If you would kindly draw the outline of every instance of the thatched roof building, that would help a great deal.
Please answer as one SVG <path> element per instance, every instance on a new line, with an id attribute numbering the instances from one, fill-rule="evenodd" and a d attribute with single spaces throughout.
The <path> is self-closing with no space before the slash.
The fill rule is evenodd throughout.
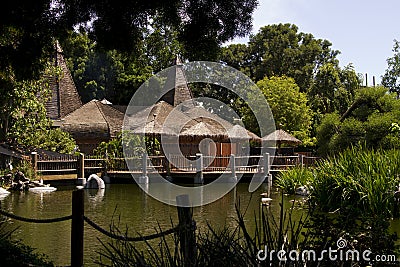
<path id="1" fill-rule="evenodd" d="M 103 141 L 108 141 L 115 136 L 121 131 L 124 114 L 110 105 L 97 100 L 92 100 L 68 115 L 61 121 L 61 129 L 70 133 L 78 145 L 80 150 L 85 153 L 91 153 L 96 146 Z"/>
<path id="2" fill-rule="evenodd" d="M 56 47 L 54 59 L 54 65 L 62 68 L 62 75 L 60 80 L 57 80 L 56 77 L 49 77 L 50 81 L 51 97 L 49 101 L 45 104 L 47 115 L 49 118 L 56 121 L 61 119 L 82 106 L 82 102 L 79 95 L 74 83 L 73 79 L 64 59 L 63 52 L 58 42 L 56 42 Z"/>
<path id="3" fill-rule="evenodd" d="M 296 145 L 298 145 L 302 143 L 301 141 L 285 131 L 281 129 L 279 129 L 263 137 L 262 140 L 263 142 L 275 144 L 279 147 L 283 144 Z"/>
<path id="4" fill-rule="evenodd" d="M 193 99 L 192 94 L 187 84 L 184 72 L 179 61 L 175 70 L 175 78 L 167 82 L 176 82 L 168 88 L 175 88 L 164 95 L 159 102 L 151 106 L 142 108 L 141 110 L 130 115 L 126 118 L 125 125 L 134 133 L 158 138 L 162 135 L 167 136 L 176 136 L 180 138 L 170 139 L 177 143 L 178 139 L 181 152 L 185 155 L 193 155 L 199 152 L 199 143 L 205 138 L 211 138 L 216 144 L 216 151 L 212 151 L 210 146 L 209 154 L 228 155 L 240 151 L 241 147 L 240 143 L 246 140 L 261 140 L 258 136 L 248 131 L 243 127 L 239 125 L 235 125 L 195 103 Z M 163 143 L 164 148 L 174 144 L 167 144 Z"/>

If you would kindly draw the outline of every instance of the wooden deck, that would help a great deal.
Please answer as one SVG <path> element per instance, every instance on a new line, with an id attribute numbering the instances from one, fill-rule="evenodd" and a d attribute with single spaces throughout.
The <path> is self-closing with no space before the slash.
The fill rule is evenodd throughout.
<path id="1" fill-rule="evenodd" d="M 81 156 L 66 156 L 54 158 L 38 158 L 37 155 L 32 157 L 33 165 L 37 172 L 46 180 L 73 179 L 83 174 L 86 177 L 93 173 L 106 173 L 111 177 L 138 175 L 144 174 L 149 175 L 157 173 L 162 175 L 175 176 L 186 176 L 190 177 L 200 172 L 203 174 L 212 176 L 225 173 L 248 174 L 260 174 L 284 171 L 291 167 L 299 165 L 306 166 L 314 165 L 318 158 L 314 157 L 307 157 L 301 154 L 294 156 L 269 156 L 268 154 L 261 156 L 220 156 L 214 157 L 201 155 L 184 157 L 180 156 L 170 155 L 166 158 L 165 156 L 148 156 L 145 154 L 141 157 L 113 158 L 102 159 L 91 156 L 85 157 L 82 153 Z M 128 169 L 126 161 L 129 161 L 130 169 Z"/>

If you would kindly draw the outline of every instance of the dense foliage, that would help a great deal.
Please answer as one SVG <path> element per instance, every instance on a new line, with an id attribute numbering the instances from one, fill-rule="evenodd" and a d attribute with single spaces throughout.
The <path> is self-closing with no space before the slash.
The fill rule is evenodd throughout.
<path id="1" fill-rule="evenodd" d="M 87 27 L 99 46 L 109 50 L 114 48 L 132 53 L 140 49 L 144 31 L 151 27 L 151 21 L 157 18 L 162 24 L 178 30 L 178 38 L 184 49 L 185 57 L 192 59 L 212 59 L 216 55 L 219 45 L 237 36 L 244 36 L 250 32 L 252 23 L 251 16 L 257 4 L 257 0 L 230 0 L 226 1 L 218 0 L 195 1 L 191 0 L 180 1 L 176 0 L 158 1 L 113 1 L 105 0 L 99 1 L 87 0 L 81 1 L 53 0 L 42 0 L 33 2 L 28 0 L 11 1 L 0 10 L 0 18 L 0 72 L 10 69 L 15 70 L 17 79 L 25 78 L 38 77 L 43 66 L 43 59 L 47 59 L 53 50 L 54 37 L 62 41 L 66 36 L 67 31 L 72 30 L 77 26 Z"/>
<path id="2" fill-rule="evenodd" d="M 400 123 L 400 103 L 395 94 L 388 94 L 387 89 L 383 87 L 368 87 L 357 90 L 355 99 L 353 103 L 343 115 L 336 113 L 326 114 L 323 119 L 317 130 L 317 137 L 320 154 L 333 154 L 346 148 L 360 143 L 370 148 L 399 148 L 400 143 L 399 134 L 391 128 L 393 123 Z"/>
<path id="3" fill-rule="evenodd" d="M 384 218 L 388 218 L 399 215 L 399 208 L 395 194 L 399 184 L 400 162 L 400 150 L 367 150 L 360 147 L 353 147 L 319 162 L 316 168 L 312 169 L 294 168 L 280 174 L 277 185 L 289 193 L 293 193 L 295 187 L 303 185 L 307 186 L 310 191 L 310 199 L 311 204 L 321 211 L 330 212 L 336 212 L 344 214 L 358 216 L 362 215 L 379 216 Z"/>
<path id="4" fill-rule="evenodd" d="M 39 148 L 66 153 L 71 151 L 75 148 L 75 143 L 69 135 L 59 129 L 53 129 L 51 120 L 46 117 L 45 103 L 50 98 L 49 89 L 49 77 L 53 76 L 59 77 L 60 73 L 60 69 L 48 66 L 42 74 L 42 78 L 38 80 L 29 80 L 17 81 L 13 72 L 4 73 L 1 77 L 1 81 L 0 91 L 2 95 L 0 99 L 0 142 L 6 141 L 26 149 Z"/>
<path id="5" fill-rule="evenodd" d="M 394 40 L 393 50 L 393 56 L 388 58 L 387 61 L 388 67 L 385 72 L 385 73 L 382 77 L 382 85 L 388 88 L 392 92 L 396 92 L 399 96 L 400 92 L 400 43 L 398 40 Z"/>
<path id="6" fill-rule="evenodd" d="M 360 80 L 350 64 L 343 69 L 339 67 L 339 62 L 337 58 L 339 51 L 330 49 L 332 44 L 328 40 L 316 39 L 312 34 L 299 32 L 297 26 L 292 24 L 274 24 L 262 27 L 257 34 L 251 36 L 247 45 L 241 44 L 235 44 L 222 48 L 221 61 L 244 72 L 256 82 L 266 77 L 279 76 L 285 76 L 293 78 L 299 87 L 301 92 L 307 93 L 311 104 L 311 108 L 316 112 L 322 114 L 336 110 L 342 111 L 348 107 L 345 105 L 351 103 L 354 91 L 360 84 Z"/>

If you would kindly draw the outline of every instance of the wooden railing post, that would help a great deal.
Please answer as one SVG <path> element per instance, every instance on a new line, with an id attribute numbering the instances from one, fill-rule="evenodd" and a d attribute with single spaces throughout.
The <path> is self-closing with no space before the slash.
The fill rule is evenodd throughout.
<path id="1" fill-rule="evenodd" d="M 235 183 L 237 180 L 236 169 L 235 156 L 236 155 L 232 154 L 230 156 L 230 165 L 232 178 Z"/>
<path id="2" fill-rule="evenodd" d="M 139 183 L 144 184 L 146 184 L 150 181 L 148 181 L 147 166 L 148 157 L 147 153 L 144 152 L 142 155 L 142 174 L 139 178 Z"/>
<path id="3" fill-rule="evenodd" d="M 83 266 L 84 237 L 84 191 L 81 189 L 72 192 L 72 210 L 71 233 L 71 267 L 79 267 Z"/>
<path id="4" fill-rule="evenodd" d="M 301 165 L 303 168 L 304 164 L 304 155 L 302 154 L 298 154 L 299 160 L 300 167 Z"/>
<path id="5" fill-rule="evenodd" d="M 37 152 L 31 152 L 31 160 L 32 166 L 34 170 L 34 171 L 36 177 L 37 171 L 37 165 L 38 157 Z"/>
<path id="6" fill-rule="evenodd" d="M 176 198 L 178 212 L 179 226 L 179 233 L 178 231 L 180 246 L 180 251 L 182 256 L 183 262 L 183 266 L 188 267 L 195 266 L 196 262 L 197 254 L 196 237 L 195 232 L 196 226 L 195 222 L 192 217 L 192 209 L 189 202 L 189 195 L 178 195 Z"/>
<path id="7" fill-rule="evenodd" d="M 265 153 L 264 155 L 263 153 L 263 157 L 264 165 L 263 163 L 264 171 L 264 175 L 267 176 L 270 174 L 270 155 L 269 153 Z"/>
<path id="8" fill-rule="evenodd" d="M 203 168 L 204 165 L 203 160 L 203 155 L 201 153 L 197 153 L 196 156 L 196 173 L 194 181 L 195 184 L 202 184 L 204 183 Z"/>
<path id="9" fill-rule="evenodd" d="M 78 174 L 77 172 L 78 177 L 76 178 L 85 178 L 85 155 L 82 153 L 79 154 L 78 163 Z"/>

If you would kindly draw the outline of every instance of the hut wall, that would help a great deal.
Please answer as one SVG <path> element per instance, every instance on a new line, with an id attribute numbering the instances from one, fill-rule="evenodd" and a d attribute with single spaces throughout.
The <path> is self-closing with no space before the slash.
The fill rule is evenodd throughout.
<path id="1" fill-rule="evenodd" d="M 91 154 L 93 154 L 94 149 L 96 149 L 99 144 L 104 141 L 104 142 L 108 142 L 110 140 L 97 138 L 98 139 L 77 139 L 75 140 L 77 145 L 78 145 L 79 149 L 82 153 L 90 155 Z"/>

